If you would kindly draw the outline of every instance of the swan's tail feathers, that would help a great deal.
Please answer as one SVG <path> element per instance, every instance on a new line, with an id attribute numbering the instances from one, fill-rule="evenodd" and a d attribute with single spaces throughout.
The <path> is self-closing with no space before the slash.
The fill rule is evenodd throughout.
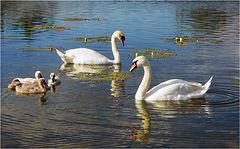
<path id="1" fill-rule="evenodd" d="M 58 55 L 61 57 L 62 61 L 64 61 L 66 63 L 72 63 L 73 59 L 72 57 L 69 57 L 65 55 L 65 54 L 58 50 L 56 50 Z"/>
<path id="2" fill-rule="evenodd" d="M 210 86 L 211 86 L 211 82 L 213 78 L 213 75 L 206 83 L 203 87 L 206 94 L 207 90 L 209 90 Z"/>

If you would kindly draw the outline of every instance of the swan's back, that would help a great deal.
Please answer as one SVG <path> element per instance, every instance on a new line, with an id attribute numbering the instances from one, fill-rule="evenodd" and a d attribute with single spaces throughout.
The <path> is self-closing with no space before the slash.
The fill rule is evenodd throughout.
<path id="1" fill-rule="evenodd" d="M 204 86 L 202 84 L 195 82 L 190 82 L 178 79 L 174 79 L 166 81 L 154 87 L 146 93 L 145 100 L 187 100 L 193 98 L 199 98 L 204 97 L 211 84 L 212 77 Z"/>
<path id="2" fill-rule="evenodd" d="M 85 48 L 76 48 L 78 49 L 73 49 L 66 51 L 66 54 L 64 54 L 68 57 L 72 57 L 72 63 L 77 64 L 112 64 L 112 61 L 103 55 L 93 50 Z"/>

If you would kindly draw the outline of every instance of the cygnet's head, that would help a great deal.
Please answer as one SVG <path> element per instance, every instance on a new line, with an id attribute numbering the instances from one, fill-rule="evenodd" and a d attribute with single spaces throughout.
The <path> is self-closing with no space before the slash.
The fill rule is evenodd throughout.
<path id="1" fill-rule="evenodd" d="M 51 73 L 50 76 L 51 79 L 55 77 L 55 74 L 53 73 Z"/>
<path id="2" fill-rule="evenodd" d="M 40 77 L 39 82 L 43 87 L 47 87 L 48 86 L 44 78 L 41 78 Z"/>
<path id="3" fill-rule="evenodd" d="M 125 37 L 123 33 L 120 31 L 115 31 L 113 34 L 114 36 L 118 38 L 118 41 L 119 39 L 124 47 L 124 45 Z"/>
<path id="4" fill-rule="evenodd" d="M 132 66 L 129 71 L 131 72 L 135 70 L 137 67 L 149 65 L 149 63 L 147 59 L 145 59 L 147 58 L 143 56 L 139 56 L 135 58 L 132 63 Z"/>
<path id="5" fill-rule="evenodd" d="M 13 84 L 17 83 L 21 83 L 20 82 L 18 78 L 14 78 L 12 81 Z"/>
<path id="6" fill-rule="evenodd" d="M 40 71 L 36 71 L 35 74 L 35 78 L 38 79 L 43 78 L 43 77 Z"/>
<path id="7" fill-rule="evenodd" d="M 51 78 L 54 83 L 55 78 L 55 74 L 53 73 L 50 74 L 50 80 Z"/>

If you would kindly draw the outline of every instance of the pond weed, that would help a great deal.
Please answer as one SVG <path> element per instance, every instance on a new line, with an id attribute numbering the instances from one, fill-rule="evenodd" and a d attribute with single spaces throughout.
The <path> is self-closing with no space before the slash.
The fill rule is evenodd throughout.
<path id="1" fill-rule="evenodd" d="M 84 43 L 88 43 L 99 42 L 106 42 L 111 43 L 111 37 L 104 36 L 100 36 L 98 37 L 84 37 L 70 38 L 65 38 L 62 40 L 69 40 L 80 41 L 84 41 Z"/>
<path id="2" fill-rule="evenodd" d="M 178 45 L 187 45 L 187 43 L 192 42 L 206 42 L 208 41 L 212 43 L 221 43 L 224 41 L 220 40 L 212 39 L 207 39 L 203 37 L 197 37 L 181 36 L 177 36 L 174 38 L 161 38 L 161 40 L 168 42 L 173 42 Z"/>
<path id="3" fill-rule="evenodd" d="M 43 26 L 34 26 L 30 29 L 35 30 L 50 30 L 61 31 L 68 30 L 71 28 L 67 28 L 58 26 L 49 25 L 45 25 Z"/>
<path id="4" fill-rule="evenodd" d="M 100 21 L 100 18 L 98 17 L 96 18 L 90 18 L 92 19 L 86 18 L 68 18 L 60 19 L 58 20 L 67 21 L 86 21 L 93 20 Z"/>
<path id="5" fill-rule="evenodd" d="M 171 49 L 164 49 L 154 48 L 150 48 L 146 50 L 129 50 L 129 52 L 132 52 L 136 54 L 128 54 L 128 56 L 136 56 L 134 57 L 141 55 L 145 56 L 146 57 L 164 57 L 169 56 L 173 56 L 177 55 L 171 52 L 168 51 Z"/>

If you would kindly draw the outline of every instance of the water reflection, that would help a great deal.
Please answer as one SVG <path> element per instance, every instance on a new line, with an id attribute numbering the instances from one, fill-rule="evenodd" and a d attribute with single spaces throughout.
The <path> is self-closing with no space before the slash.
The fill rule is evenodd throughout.
<path id="1" fill-rule="evenodd" d="M 47 102 L 46 98 L 47 100 L 46 93 L 33 93 L 35 94 L 31 93 L 22 93 L 16 92 L 16 95 L 20 96 L 33 97 L 39 96 L 39 103 L 42 107 L 42 105 L 46 105 L 46 100 Z"/>
<path id="2" fill-rule="evenodd" d="M 42 2 L 44 1 L 38 2 L 29 1 L 25 2 L 8 2 L 4 1 L 2 2 L 1 3 L 1 12 L 2 22 L 1 20 L 2 26 L 1 24 L 2 32 L 7 30 L 3 28 L 6 28 L 8 24 L 12 25 L 13 30 L 24 30 L 24 32 L 22 32 L 27 39 L 28 40 L 34 39 L 32 37 L 32 35 L 36 32 L 30 28 L 34 27 L 32 26 L 48 24 L 49 25 L 54 23 L 53 17 L 55 12 L 54 11 L 55 3 L 53 2 Z M 12 20 L 12 22 L 9 21 Z"/>
<path id="3" fill-rule="evenodd" d="M 112 86 L 111 91 L 112 91 L 111 95 L 115 97 L 125 97 L 126 94 L 124 86 L 124 80 L 119 80 L 117 79 L 117 75 L 120 71 L 121 73 L 121 65 L 114 65 L 114 71 L 112 72 L 114 72 L 113 76 L 114 74 L 113 78 L 116 78 L 112 80 L 111 83 L 111 88 Z"/>
<path id="4" fill-rule="evenodd" d="M 215 5 L 219 5 L 221 3 L 217 3 L 211 2 L 213 3 L 208 3 L 208 5 L 203 4 L 205 3 L 200 3 L 200 5 L 196 7 L 196 5 L 192 6 L 190 10 L 184 9 L 179 9 L 176 14 L 178 16 L 176 17 L 179 28 L 185 28 L 186 30 L 186 25 L 190 26 L 190 30 L 194 31 L 194 32 L 203 34 L 204 35 L 214 35 L 214 33 L 220 33 L 227 30 L 226 25 L 227 24 L 233 19 L 233 14 L 239 14 L 238 9 L 226 10 L 222 10 L 217 8 Z M 229 3 L 225 3 L 226 7 L 227 8 L 229 4 L 232 5 Z M 192 5 L 193 3 L 191 4 L 186 4 L 188 5 Z"/>
<path id="5" fill-rule="evenodd" d="M 87 65 L 75 64 L 67 63 L 63 63 L 61 67 L 60 66 L 60 71 L 64 71 L 66 75 L 67 76 L 71 77 L 75 77 L 78 75 L 76 74 L 87 73 L 99 73 L 104 71 L 104 70 L 112 68 L 112 66 L 110 65 Z M 84 75 L 82 76 L 78 76 L 79 79 L 85 79 Z"/>
<path id="6" fill-rule="evenodd" d="M 85 80 L 85 79 L 93 81 L 111 81 L 111 95 L 115 97 L 125 97 L 126 94 L 124 86 L 124 81 L 128 79 L 129 77 L 129 73 L 127 72 L 121 72 L 121 65 L 83 65 L 75 64 L 63 63 L 61 67 L 60 66 L 60 71 L 64 72 L 66 76 L 76 79 Z M 108 71 L 110 70 L 114 70 L 112 72 Z"/>
<path id="7" fill-rule="evenodd" d="M 132 131 L 131 130 L 132 135 L 131 138 L 139 142 L 145 142 L 149 141 L 149 137 L 148 137 L 151 132 L 150 130 L 151 128 L 151 113 L 149 112 L 149 108 L 154 113 L 159 115 L 156 116 L 162 119 L 176 118 L 179 115 L 177 114 L 194 113 L 201 112 L 202 109 L 207 115 L 211 115 L 208 104 L 204 98 L 199 98 L 201 99 L 194 99 L 186 101 L 162 101 L 148 102 L 140 100 L 135 100 L 135 105 L 138 111 L 138 112 L 137 116 L 141 117 L 142 121 L 142 124 L 140 128 L 133 126 L 131 127 Z M 171 130 L 171 124 L 169 123 L 163 122 L 161 126 L 163 130 L 163 131 L 167 131 L 169 132 L 161 132 L 164 133 L 172 133 L 168 130 Z"/>
<path id="8" fill-rule="evenodd" d="M 135 105 L 138 111 L 138 115 L 136 115 L 142 118 L 142 123 L 141 128 L 137 128 L 134 126 L 132 126 L 132 133 L 131 131 L 132 135 L 131 138 L 137 141 L 142 142 L 147 142 L 149 140 L 148 135 L 150 134 L 151 122 L 150 114 L 146 107 L 147 102 L 140 100 L 135 100 Z"/>

